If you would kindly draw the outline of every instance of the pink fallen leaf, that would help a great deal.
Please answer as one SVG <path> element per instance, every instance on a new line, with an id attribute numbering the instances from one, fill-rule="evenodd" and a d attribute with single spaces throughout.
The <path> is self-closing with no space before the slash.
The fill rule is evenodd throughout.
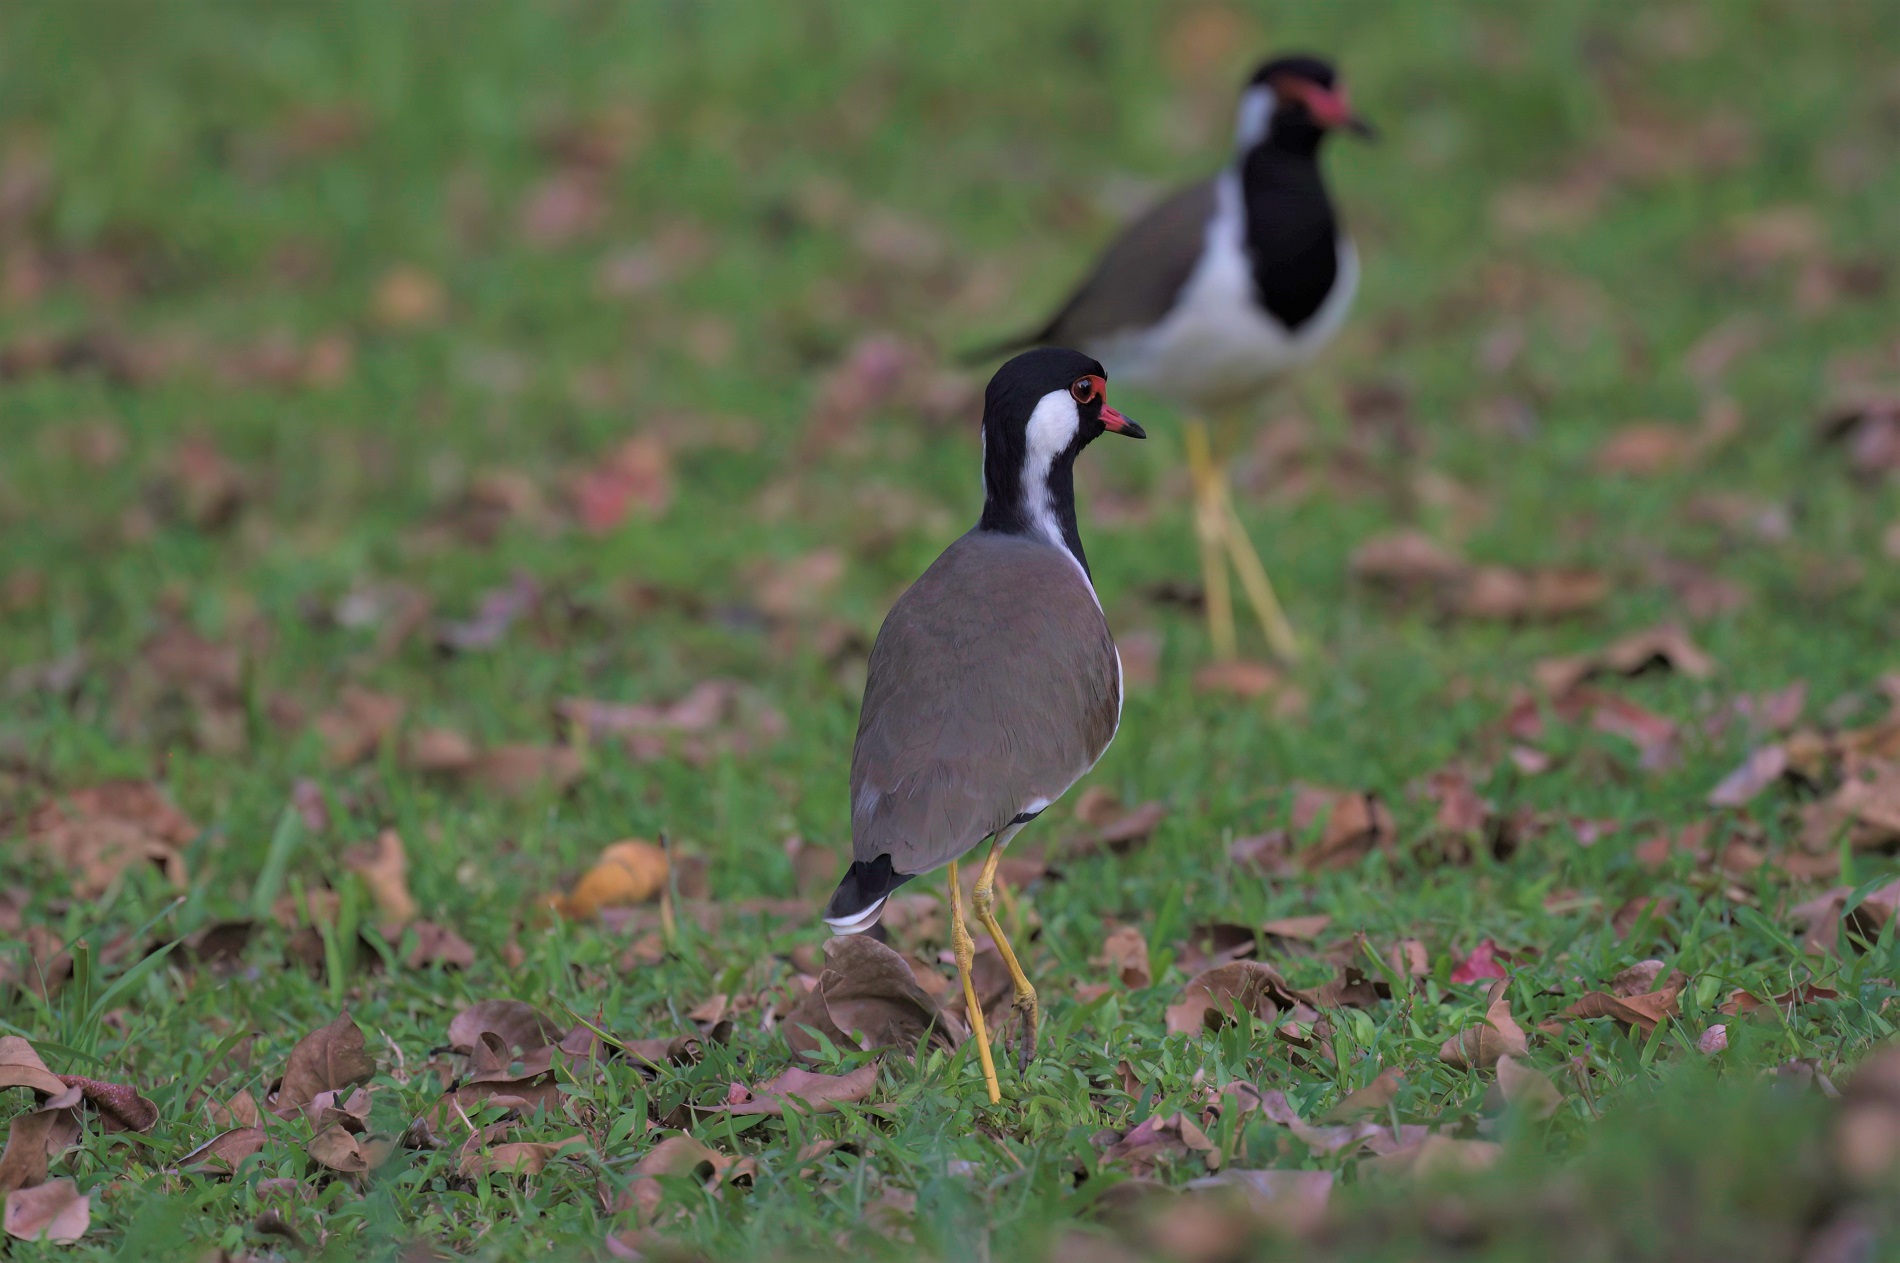
<path id="1" fill-rule="evenodd" d="M 84 1236 L 90 1225 L 89 1195 L 81 1195 L 72 1179 L 58 1179 L 29 1188 L 16 1189 L 5 1197 L 4 1229 L 8 1236 L 31 1242 L 38 1241 L 54 1244 L 73 1244 Z"/>
<path id="2" fill-rule="evenodd" d="M 1509 971 L 1495 958 L 1496 946 L 1492 939 L 1486 938 L 1455 966 L 1449 980 L 1456 985 L 1487 979 L 1503 979 L 1509 977 Z"/>

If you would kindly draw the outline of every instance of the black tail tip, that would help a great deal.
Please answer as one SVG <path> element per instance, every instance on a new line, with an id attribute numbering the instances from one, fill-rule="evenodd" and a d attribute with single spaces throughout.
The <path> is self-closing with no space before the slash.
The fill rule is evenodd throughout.
<path id="1" fill-rule="evenodd" d="M 847 870 L 827 905 L 824 914 L 825 920 L 834 922 L 848 921 L 860 916 L 880 903 L 913 875 L 896 873 L 889 854 L 883 854 L 870 861 L 854 861 Z"/>

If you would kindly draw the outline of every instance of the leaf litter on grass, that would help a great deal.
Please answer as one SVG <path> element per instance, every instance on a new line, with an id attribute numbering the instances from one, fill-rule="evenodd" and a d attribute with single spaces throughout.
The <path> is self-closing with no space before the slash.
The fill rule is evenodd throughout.
<path id="1" fill-rule="evenodd" d="M 1856 54 L 1892 43 L 1731 13 L 1657 11 L 1598 22 L 1564 82 L 1604 107 L 1560 135 L 1535 110 L 1492 112 L 1486 137 L 1548 150 L 1549 173 L 1505 180 L 1455 134 L 1471 102 L 1426 91 L 1420 143 L 1354 171 L 1368 206 L 1389 183 L 1456 175 L 1488 253 L 1450 269 L 1400 231 L 1372 235 L 1419 292 L 1369 300 L 1309 395 L 1277 403 L 1237 459 L 1241 500 L 1317 656 L 1304 665 L 1203 664 L 1192 616 L 1117 602 L 1190 567 L 1175 475 L 1109 476 L 1083 489 L 1094 561 L 1129 672 L 1127 729 L 1078 802 L 1019 842 L 1001 911 L 1045 996 L 1045 1052 L 998 1110 L 981 1105 L 937 895 L 906 889 L 886 908 L 890 946 L 821 947 L 811 916 L 845 856 L 835 760 L 877 615 L 963 504 L 932 472 L 972 458 L 981 381 L 946 364 L 917 321 L 1000 322 L 1021 280 L 905 162 L 941 163 L 971 119 L 956 94 L 893 93 L 885 79 L 928 82 L 947 45 L 922 40 L 854 80 L 855 28 L 785 36 L 749 76 L 707 87 L 701 51 L 681 51 L 665 112 L 624 69 L 644 18 L 574 32 L 558 13 L 467 39 L 421 112 L 282 81 L 279 106 L 215 143 L 171 145 L 226 89 L 149 112 L 168 163 L 98 220 L 71 160 L 103 62 L 27 56 L 0 180 L 7 319 L 0 378 L 27 426 L 6 510 L 42 529 L 0 580 L 13 723 L 0 733 L 0 792 L 25 861 L 0 867 L 0 1011 L 46 1055 L 6 1089 L 8 1232 L 117 1234 L 185 1181 L 196 1237 L 248 1226 L 246 1250 L 356 1249 L 360 1192 L 438 1237 L 417 1249 L 757 1252 L 788 1236 L 815 1253 L 1033 1253 L 1039 1232 L 1114 1257 L 1697 1254 L 1713 1238 L 1768 1257 L 1864 1258 L 1894 1157 L 1886 1053 L 1846 1068 L 1884 1036 L 1896 828 L 1890 743 L 1829 695 L 1877 670 L 1896 363 L 1870 318 L 1887 271 L 1848 231 L 1890 192 L 1863 125 L 1883 82 Z M 1168 81 L 1125 110 L 1190 149 L 1218 148 L 1260 21 L 1216 4 L 1174 12 L 1151 33 Z M 1526 12 L 1407 46 L 1407 74 L 1483 92 L 1553 69 L 1561 22 Z M 692 153 L 745 152 L 760 117 L 794 141 L 899 153 L 887 189 L 812 174 L 752 207 Z M 1838 65 L 1837 132 L 1813 144 L 1818 195 L 1762 160 L 1804 125 L 1786 101 L 1734 91 L 1744 50 L 1770 36 L 1795 65 Z M 1006 180 L 998 207 L 1023 223 L 1097 237 L 1153 193 L 1107 164 L 1098 180 Z M 430 233 L 402 245 L 313 232 L 311 199 L 401 153 L 367 197 L 427 206 Z M 1816 459 L 1784 461 L 1761 380 L 1826 379 Z M 234 179 L 276 209 L 176 243 L 171 208 Z M 1843 1083 L 1806 1142 L 1748 1084 L 1772 1065 L 1779 1085 Z M 1669 1132 L 1683 1063 L 1704 1059 L 1731 1093 Z M 1740 213 L 1673 227 L 1665 202 L 1685 171 Z M 493 40 L 574 48 L 555 87 L 533 59 L 490 67 Z M 164 22 L 140 46 L 160 106 L 180 50 Z M 306 832 L 267 883 L 258 871 L 285 803 Z M 367 1180 L 396 1130 L 420 1143 L 402 1183 Z M 1016 112 L 1007 40 L 984 62 L 991 107 Z M 1784 668 L 1814 680 L 1812 711 L 1756 693 Z M 982 942 L 978 1001 L 1008 1004 L 1009 975 Z M 1348 69 L 1371 103 L 1392 84 L 1374 49 Z M 1644 270 L 1623 237 L 1648 230 L 1680 266 Z M 1643 290 L 1684 321 L 1630 323 L 1622 295 Z M 219 332 L 237 278 L 257 327 Z M 1057 78 L 1119 54 L 1108 27 Z M 1699 403 L 1679 407 L 1643 389 L 1673 373 Z M 948 146 L 893 146 L 925 113 Z M 364 390 L 395 424 L 344 425 Z M 476 99 L 520 127 L 458 127 Z M 423 133 L 473 137 L 446 169 Z M 309 32 L 272 17 L 287 66 Z M 172 919 L 144 925 L 167 887 L 188 896 Z M 707 144 L 674 154 L 662 112 Z M 1696 629 L 1620 640 L 1660 616 Z M 138 1178 L 149 1145 L 179 1172 Z"/>

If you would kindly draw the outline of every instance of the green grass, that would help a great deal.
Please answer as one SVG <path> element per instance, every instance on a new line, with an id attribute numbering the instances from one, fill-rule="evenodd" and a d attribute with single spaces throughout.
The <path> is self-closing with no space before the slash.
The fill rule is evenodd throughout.
<path id="1" fill-rule="evenodd" d="M 169 1171 L 213 1132 L 196 1096 L 237 1035 L 256 1036 L 219 1092 L 266 1089 L 295 1039 L 348 1007 L 382 1063 L 373 1129 L 395 1135 L 435 1097 L 417 1073 L 466 1003 L 511 996 L 633 1038 L 681 1033 L 696 1003 L 783 984 L 821 927 L 730 918 L 654 967 L 621 965 L 627 935 L 549 920 L 542 907 L 614 839 L 659 836 L 706 859 L 715 904 L 793 895 L 792 834 L 841 854 L 861 652 L 890 600 L 976 512 L 974 413 L 895 400 L 831 442 L 813 412 L 826 371 L 871 332 L 907 339 L 929 366 L 1042 312 L 1133 204 L 1221 159 L 1234 88 L 1258 54 L 1295 45 L 1334 51 L 1385 144 L 1335 146 L 1328 163 L 1367 267 L 1359 310 L 1336 348 L 1263 416 L 1309 416 L 1308 469 L 1359 472 L 1253 496 L 1245 510 L 1312 654 L 1293 672 L 1303 716 L 1190 688 L 1207 646 L 1197 617 L 1144 594 L 1194 571 L 1176 415 L 1118 394 L 1155 438 L 1087 453 L 1083 531 L 1113 626 L 1162 638 L 1158 678 L 1131 690 L 1119 739 L 1089 781 L 1172 810 L 1145 848 L 1071 863 L 1027 895 L 1041 926 L 1030 953 L 1049 1008 L 1043 1057 L 990 1108 L 970 1057 L 888 1058 L 873 1109 L 698 1134 L 760 1163 L 750 1191 L 667 1182 L 662 1235 L 708 1255 L 1031 1256 L 1099 1213 L 1108 1170 L 1089 1137 L 1200 1103 L 1200 1077 L 1280 1087 L 1308 1119 L 1389 1065 L 1408 1075 L 1395 1116 L 1476 1136 L 1491 1075 L 1442 1065 L 1437 1047 L 1483 1009 L 1482 986 L 1449 984 L 1451 965 L 1487 937 L 1516 956 L 1512 1008 L 1527 1031 L 1634 961 L 1659 956 L 1692 977 L 1679 1017 L 1646 1043 L 1603 1020 L 1532 1032 L 1531 1056 L 1565 1091 L 1552 1119 L 1485 1121 L 1506 1157 L 1455 1196 L 1315 1157 L 1263 1122 L 1227 1139 L 1240 1166 L 1336 1165 L 1341 1227 L 1285 1250 L 1339 1257 L 1782 1257 L 1838 1204 L 1820 1099 L 1764 1087 L 1758 1072 L 1803 1057 L 1837 1077 L 1892 1031 L 1893 935 L 1837 958 L 1804 955 L 1786 910 L 1816 891 L 1772 865 L 1723 878 L 1680 856 L 1651 871 L 1633 856 L 1645 837 L 1711 816 L 1703 796 L 1747 751 L 1743 732 L 1702 723 L 1732 698 L 1807 680 L 1812 720 L 1894 667 L 1900 580 L 1880 538 L 1900 510 L 1892 484 L 1858 482 L 1809 424 L 1846 379 L 1897 377 L 1891 295 L 1798 308 L 1799 258 L 1737 263 L 1735 233 L 1763 211 L 1805 207 L 1823 234 L 1814 261 L 1890 260 L 1900 236 L 1900 173 L 1893 167 L 1900 10 L 1875 3 L 1264 5 L 1228 13 L 1116 4 L 801 6 L 730 0 L 692 5 L 10 5 L 0 19 L 0 140 L 22 211 L 0 210 L 0 346 L 103 332 L 168 363 L 128 384 L 96 371 L 13 371 L 0 380 L 0 664 L 0 786 L 16 806 L 113 777 L 154 778 L 198 825 L 183 893 L 141 871 L 88 898 L 7 836 L 0 883 L 23 894 L 22 922 L 90 947 L 89 972 L 52 997 L 0 989 L 0 1031 L 31 1037 L 55 1070 L 137 1083 L 161 1112 L 147 1135 L 93 1135 L 54 1167 L 96 1193 L 83 1255 L 141 1257 L 299 1249 L 255 1226 L 276 1208 L 315 1255 L 372 1257 L 413 1241 L 483 1258 L 588 1252 L 632 1221 L 601 1208 L 656 1137 L 614 1120 L 713 1101 L 790 1063 L 782 1037 L 747 1019 L 700 1063 L 647 1081 L 626 1063 L 570 1088 L 594 1148 L 523 1182 L 455 1180 L 455 1154 L 404 1152 L 359 1185 L 309 1174 L 294 1128 L 232 1183 Z M 515 798 L 419 776 L 394 753 L 336 770 L 308 720 L 351 682 L 406 701 L 405 728 L 452 727 L 485 744 L 552 741 L 558 698 L 670 701 L 710 676 L 743 679 L 787 719 L 783 738 L 743 754 L 641 763 L 598 744 L 573 790 Z M 1336 1015 L 1332 1061 L 1235 1028 L 1201 1041 L 1164 1034 L 1187 926 L 1321 912 L 1333 938 L 1423 939 L 1434 975 L 1410 997 Z M 1652 774 L 1620 737 L 1566 728 L 1545 776 L 1513 772 L 1494 724 L 1537 660 L 1686 614 L 1655 570 L 1666 557 L 1729 580 L 1747 603 L 1690 624 L 1719 671 L 1605 685 L 1686 728 L 1678 761 Z M 1414 524 L 1490 564 L 1591 566 L 1614 581 L 1601 608 L 1556 624 L 1481 625 L 1396 606 L 1348 580 L 1354 546 Z M 1282 823 L 1292 782 L 1374 790 L 1396 813 L 1399 840 L 1351 870 L 1266 879 L 1230 867 L 1227 842 Z M 348 923 L 374 919 L 343 849 L 396 828 L 423 915 L 465 935 L 477 962 L 461 973 L 350 959 Z M 351 590 L 398 580 L 456 620 L 519 572 L 549 594 L 491 650 L 444 657 L 423 632 L 379 654 L 376 631 L 323 617 Z M 1430 859 L 1431 807 L 1408 787 L 1456 759 L 1500 808 L 1625 822 L 1589 848 L 1560 824 L 1501 859 Z M 597 228 L 551 246 L 524 239 L 521 203 L 555 167 L 540 138 L 586 119 L 626 134 Z M 288 931 L 262 924 L 234 978 L 143 951 L 323 885 L 343 896 L 324 970 L 285 965 Z M 639 432 L 673 445 L 671 508 L 596 536 L 563 521 L 566 477 Z M 235 741 L 211 742 L 188 704 L 153 691 L 140 646 L 179 621 L 212 640 L 255 644 L 233 702 Z M 1628 421 L 1694 422 L 1717 397 L 1740 407 L 1738 434 L 1681 468 L 1647 479 L 1598 472 L 1598 447 Z M 246 479 L 245 507 L 217 530 L 167 507 L 168 468 L 186 437 L 205 436 Z M 557 507 L 509 519 L 486 547 L 428 528 L 499 470 Z M 1139 925 L 1154 951 L 1155 985 L 1081 1002 L 1108 920 Z M 1710 1060 L 1694 1044 L 1733 987 L 1775 994 L 1812 977 L 1840 993 L 1776 1019 L 1728 1020 L 1730 1050 Z M 759 612 L 760 569 L 837 548 L 844 577 L 802 616 Z M 259 381 L 257 346 L 329 339 L 351 348 L 335 383 Z M 393 328 L 375 318 L 377 286 L 400 264 L 441 282 L 441 318 Z M 1604 170 L 1596 204 L 1531 231 L 1505 225 L 1514 191 L 1555 187 Z M 1697 340 L 1732 319 L 1757 320 L 1761 338 L 1708 384 L 1683 364 Z M 1406 439 L 1353 425 L 1343 399 L 1368 383 L 1398 386 L 1411 406 Z M 601 291 L 601 261 L 654 242 L 667 275 L 630 298 Z M 1785 510 L 1785 538 L 1719 527 L 1695 506 L 1715 493 Z M 1799 832 L 1798 799 L 1776 787 L 1749 810 L 1770 851 Z M 318 834 L 285 820 L 299 777 L 322 786 L 334 824 Z M 1641 894 L 1673 896 L 1674 909 L 1623 939 L 1608 915 Z M 298 121 L 342 112 L 353 138 L 297 153 Z M 24 668 L 84 654 L 71 689 L 39 688 Z M 91 465 L 73 436 L 104 420 L 125 450 Z M 1886 855 L 1854 854 L 1842 881 L 1867 884 L 1894 871 Z M 848 1142 L 801 1178 L 798 1147 L 817 1135 Z M 582 1124 L 545 1118 L 510 1139 L 558 1139 Z M 1332 972 L 1298 957 L 1284 965 L 1301 986 Z M 136 284 L 88 284 L 107 257 Z M 1482 360 L 1513 336 L 1522 350 L 1499 371 Z M 1122 1059 L 1150 1090 L 1121 1092 Z"/>

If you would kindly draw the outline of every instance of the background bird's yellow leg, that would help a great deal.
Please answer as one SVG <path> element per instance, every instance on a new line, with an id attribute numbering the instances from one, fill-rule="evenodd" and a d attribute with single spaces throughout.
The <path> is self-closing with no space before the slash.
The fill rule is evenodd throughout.
<path id="1" fill-rule="evenodd" d="M 1233 659 L 1237 653 L 1237 638 L 1228 576 L 1221 546 L 1226 527 L 1218 497 L 1219 493 L 1207 425 L 1200 418 L 1188 421 L 1185 432 L 1188 460 L 1195 501 L 1195 526 L 1200 548 L 1207 619 L 1214 656 L 1218 659 Z"/>
<path id="2" fill-rule="evenodd" d="M 1219 535 L 1246 596 L 1272 652 L 1283 661 L 1292 662 L 1299 654 L 1299 642 L 1233 503 L 1228 463 L 1237 446 L 1245 417 L 1231 409 L 1219 415 L 1218 432 L 1209 456 L 1211 495 L 1218 505 Z"/>
<path id="3" fill-rule="evenodd" d="M 973 978 L 974 943 L 968 932 L 963 913 L 957 862 L 948 865 L 948 891 L 951 907 L 951 925 L 952 947 L 962 984 L 972 1039 L 976 1043 L 990 1104 L 1000 1104 L 1000 1089 L 992 1058 L 983 1011 L 975 993 Z"/>
<path id="4" fill-rule="evenodd" d="M 1224 536 L 1235 571 L 1274 654 L 1289 663 L 1298 657 L 1300 649 L 1298 639 L 1275 593 L 1268 575 L 1253 546 L 1244 526 L 1223 488 L 1221 507 L 1226 521 Z"/>
<path id="5" fill-rule="evenodd" d="M 1028 979 L 994 914 L 994 877 L 1003 849 L 1001 834 L 993 842 L 973 891 L 973 904 L 977 918 L 994 940 L 1014 983 L 1013 1006 L 1021 1015 L 1022 1031 L 1018 1054 L 1019 1072 L 1025 1072 L 1035 1052 L 1039 1022 L 1039 1002 L 1035 988 Z"/>

